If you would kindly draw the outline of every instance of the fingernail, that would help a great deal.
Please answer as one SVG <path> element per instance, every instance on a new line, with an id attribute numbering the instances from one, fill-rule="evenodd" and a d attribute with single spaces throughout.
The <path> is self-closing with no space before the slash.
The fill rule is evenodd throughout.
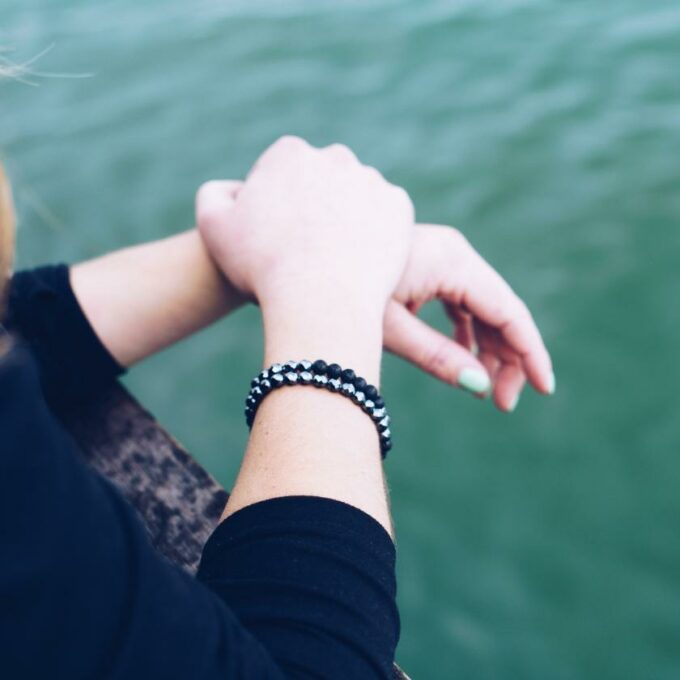
<path id="1" fill-rule="evenodd" d="M 474 393 L 482 393 L 486 392 L 490 389 L 491 385 L 489 377 L 485 372 L 475 368 L 466 368 L 461 371 L 458 377 L 458 384 L 463 388 Z"/>
<path id="2" fill-rule="evenodd" d="M 508 406 L 507 408 L 507 412 L 510 413 L 514 412 L 517 406 L 519 400 L 520 394 L 517 394 L 512 400 Z"/>
<path id="3" fill-rule="evenodd" d="M 549 396 L 554 394 L 556 389 L 556 385 L 555 376 L 553 372 L 551 372 L 549 376 L 548 381 L 547 387 Z"/>

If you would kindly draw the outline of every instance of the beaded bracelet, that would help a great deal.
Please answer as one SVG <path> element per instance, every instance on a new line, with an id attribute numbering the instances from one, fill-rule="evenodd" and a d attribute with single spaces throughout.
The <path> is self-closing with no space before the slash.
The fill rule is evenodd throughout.
<path id="1" fill-rule="evenodd" d="M 245 415 L 248 427 L 252 428 L 257 409 L 268 393 L 277 388 L 290 385 L 308 385 L 329 390 L 347 397 L 360 407 L 373 420 L 379 433 L 381 454 L 383 460 L 392 447 L 391 433 L 389 427 L 390 420 L 383 400 L 375 386 L 369 384 L 350 369 L 343 369 L 337 364 L 327 364 L 323 359 L 312 362 L 305 360 L 300 361 L 290 361 L 284 364 L 274 364 L 269 368 L 264 370 L 252 380 L 250 391 L 246 399 Z"/>

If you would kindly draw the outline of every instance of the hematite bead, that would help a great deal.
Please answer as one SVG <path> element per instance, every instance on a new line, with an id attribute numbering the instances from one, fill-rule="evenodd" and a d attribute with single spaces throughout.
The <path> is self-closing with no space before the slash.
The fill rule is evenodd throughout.
<path id="1" fill-rule="evenodd" d="M 378 392 L 375 386 L 369 384 L 369 385 L 366 386 L 364 390 L 363 390 L 367 397 L 375 402 L 376 398 L 378 398 Z"/>
<path id="2" fill-rule="evenodd" d="M 318 375 L 322 375 L 326 373 L 327 365 L 325 361 L 319 359 L 314 362 L 311 367 L 313 372 Z"/>
<path id="3" fill-rule="evenodd" d="M 284 383 L 284 379 L 283 375 L 279 372 L 280 373 L 274 373 L 271 378 L 272 387 L 274 388 L 279 386 Z"/>
<path id="4" fill-rule="evenodd" d="M 335 392 L 339 391 L 341 387 L 341 382 L 337 379 L 333 378 L 328 380 L 328 386 L 331 390 L 331 391 Z"/>
<path id="5" fill-rule="evenodd" d="M 380 433 L 380 437 L 385 440 L 389 440 L 391 437 L 391 433 L 389 429 L 386 429 Z"/>
<path id="6" fill-rule="evenodd" d="M 286 373 L 284 377 L 287 384 L 293 384 L 297 382 L 298 378 L 298 374 L 293 371 L 291 371 Z"/>
<path id="7" fill-rule="evenodd" d="M 355 393 L 355 389 L 352 383 L 346 382 L 341 384 L 341 389 L 343 393 L 349 396 L 353 396 Z"/>
<path id="8" fill-rule="evenodd" d="M 251 393 L 256 399 L 259 397 L 263 396 L 263 392 L 259 386 L 257 386 L 252 388 Z"/>
<path id="9" fill-rule="evenodd" d="M 371 417 L 377 422 L 381 420 L 386 414 L 385 409 L 383 408 L 377 409 L 377 408 L 372 411 Z"/>
<path id="10" fill-rule="evenodd" d="M 363 392 L 367 386 L 367 383 L 365 379 L 360 377 L 356 377 L 354 381 L 354 385 L 356 389 L 357 390 Z"/>
<path id="11" fill-rule="evenodd" d="M 258 377 L 260 381 L 269 378 L 269 372 L 267 369 L 263 369 L 260 373 Z"/>
<path id="12" fill-rule="evenodd" d="M 343 383 L 354 383 L 356 376 L 355 372 L 351 369 L 344 369 L 341 374 L 341 379 Z"/>
<path id="13" fill-rule="evenodd" d="M 374 402 L 370 399 L 366 397 L 366 401 L 364 403 L 364 408 L 367 412 L 372 413 L 372 411 L 375 406 Z"/>
<path id="14" fill-rule="evenodd" d="M 365 402 L 365 394 L 361 391 L 356 391 L 354 395 L 354 401 L 362 406 Z"/>
<path id="15" fill-rule="evenodd" d="M 263 395 L 265 395 L 271 390 L 272 386 L 271 382 L 267 379 L 265 379 L 260 382 L 260 388 L 262 391 Z"/>
<path id="16" fill-rule="evenodd" d="M 253 388 L 259 385 L 260 381 L 259 376 L 258 376 L 254 378 L 253 378 L 250 384 L 251 386 L 251 388 Z"/>
<path id="17" fill-rule="evenodd" d="M 309 384 L 311 383 L 313 379 L 313 375 L 309 371 L 303 370 L 299 375 L 300 382 L 304 384 Z"/>
<path id="18" fill-rule="evenodd" d="M 309 360 L 303 360 L 299 362 L 299 366 L 302 370 L 307 371 L 311 368 L 312 364 Z"/>
<path id="19" fill-rule="evenodd" d="M 293 360 L 286 362 L 285 366 L 286 366 L 294 371 L 298 369 L 298 366 L 299 362 L 294 360 Z"/>
<path id="20" fill-rule="evenodd" d="M 273 364 L 270 369 L 272 374 L 280 374 L 283 370 L 283 366 L 280 364 Z"/>
<path id="21" fill-rule="evenodd" d="M 326 370 L 328 377 L 332 379 L 336 379 L 340 377 L 342 370 L 339 365 L 334 363 L 328 366 Z"/>
<path id="22" fill-rule="evenodd" d="M 321 387 L 327 384 L 328 382 L 328 378 L 324 375 L 320 375 L 318 374 L 314 376 L 313 381 L 314 385 L 317 386 Z"/>
<path id="23" fill-rule="evenodd" d="M 389 426 L 390 422 L 390 418 L 387 414 L 385 417 L 378 422 L 378 428 L 382 431 L 388 431 Z"/>
<path id="24" fill-rule="evenodd" d="M 382 457 L 385 458 L 387 454 L 392 448 L 392 439 L 387 439 L 389 440 L 385 440 L 381 443 L 381 447 Z"/>

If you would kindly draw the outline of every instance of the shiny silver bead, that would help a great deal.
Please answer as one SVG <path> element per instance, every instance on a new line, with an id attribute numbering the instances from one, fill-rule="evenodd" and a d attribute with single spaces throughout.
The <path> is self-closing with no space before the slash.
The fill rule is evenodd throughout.
<path id="1" fill-rule="evenodd" d="M 299 366 L 305 371 L 309 371 L 313 363 L 307 360 L 303 360 L 299 362 Z"/>
<path id="2" fill-rule="evenodd" d="M 350 383 L 343 383 L 341 386 L 342 392 L 347 395 L 350 396 L 354 395 L 356 391 L 354 387 L 355 386 Z"/>
<path id="3" fill-rule="evenodd" d="M 378 426 L 380 430 L 385 431 L 389 431 L 388 428 L 389 428 L 390 420 L 389 416 L 386 415 L 385 417 L 378 422 Z"/>
<path id="4" fill-rule="evenodd" d="M 365 395 L 364 393 L 360 391 L 356 391 L 354 395 L 354 399 L 356 403 L 360 404 L 364 404 L 365 400 Z"/>
<path id="5" fill-rule="evenodd" d="M 295 384 L 298 380 L 298 375 L 297 373 L 293 371 L 288 371 L 290 372 L 285 373 L 285 381 L 289 384 Z"/>
<path id="6" fill-rule="evenodd" d="M 375 405 L 373 401 L 369 399 L 365 399 L 367 400 L 364 403 L 364 408 L 369 412 L 371 412 Z"/>
<path id="7" fill-rule="evenodd" d="M 260 383 L 260 390 L 261 388 L 263 394 L 266 394 L 271 390 L 272 386 L 271 382 L 267 379 L 263 379 Z"/>
<path id="8" fill-rule="evenodd" d="M 298 362 L 293 360 L 286 362 L 285 366 L 290 368 L 295 371 L 296 370 L 298 369 Z"/>
<path id="9" fill-rule="evenodd" d="M 270 369 L 272 374 L 280 374 L 283 370 L 283 366 L 280 364 L 273 364 Z"/>
<path id="10" fill-rule="evenodd" d="M 341 383 L 339 379 L 331 379 L 328 381 L 328 385 L 334 393 L 341 389 Z"/>
<path id="11" fill-rule="evenodd" d="M 251 391 L 252 396 L 256 398 L 259 397 L 263 396 L 263 392 L 261 388 L 258 386 L 253 388 Z"/>
<path id="12" fill-rule="evenodd" d="M 320 375 L 316 374 L 318 375 L 314 375 L 313 380 L 314 384 L 318 386 L 325 386 L 328 382 L 328 378 L 324 375 Z"/>
<path id="13" fill-rule="evenodd" d="M 380 421 L 386 415 L 386 411 L 384 407 L 379 409 L 374 409 L 371 415 L 374 420 L 376 421 Z"/>
<path id="14" fill-rule="evenodd" d="M 279 372 L 278 373 L 274 373 L 271 377 L 272 388 L 273 387 L 277 387 L 283 384 L 284 383 L 284 379 L 283 375 Z"/>
<path id="15" fill-rule="evenodd" d="M 385 440 L 389 440 L 391 437 L 391 431 L 388 429 L 386 429 L 380 433 L 380 437 Z"/>
<path id="16" fill-rule="evenodd" d="M 261 381 L 266 379 L 269 378 L 269 372 L 267 369 L 263 369 L 258 376 L 258 379 Z"/>
<path id="17" fill-rule="evenodd" d="M 313 375 L 308 371 L 302 371 L 299 375 L 300 382 L 303 384 L 309 384 L 311 383 L 313 379 Z"/>

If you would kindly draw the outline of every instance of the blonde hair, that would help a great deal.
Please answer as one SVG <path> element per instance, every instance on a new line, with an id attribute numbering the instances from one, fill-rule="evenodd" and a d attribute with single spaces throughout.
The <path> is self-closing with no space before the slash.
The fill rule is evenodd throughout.
<path id="1" fill-rule="evenodd" d="M 6 301 L 8 282 L 11 275 L 14 257 L 15 215 L 10 186 L 2 165 L 0 163 L 0 323 L 4 315 Z"/>
<path id="2" fill-rule="evenodd" d="M 0 324 L 4 316 L 8 282 L 11 275 L 14 255 L 15 215 L 10 186 L 2 165 L 0 162 Z M 14 76 L 16 72 L 16 67 L 10 63 L 0 61 L 0 79 Z"/>

